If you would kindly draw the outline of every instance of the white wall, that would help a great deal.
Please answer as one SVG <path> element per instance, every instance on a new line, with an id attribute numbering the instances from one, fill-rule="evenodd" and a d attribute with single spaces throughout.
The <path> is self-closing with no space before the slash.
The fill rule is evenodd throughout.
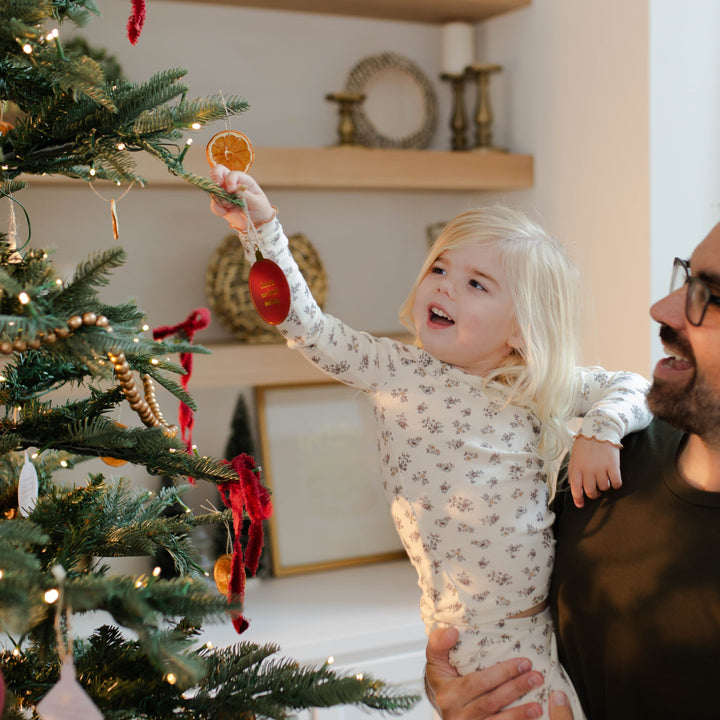
<path id="1" fill-rule="evenodd" d="M 649 232 L 647 3 L 610 0 L 579 3 L 536 0 L 533 5 L 478 26 L 478 56 L 505 66 L 492 82 L 496 144 L 536 156 L 536 187 L 504 196 L 420 193 L 271 192 L 288 232 L 306 232 L 319 251 L 331 278 L 327 309 L 353 325 L 376 331 L 397 329 L 396 311 L 425 253 L 424 229 L 427 223 L 447 219 L 471 204 L 499 199 L 524 206 L 571 246 L 588 282 L 589 317 L 584 337 L 585 361 L 649 372 L 647 341 L 649 282 L 647 271 Z M 185 67 L 192 97 L 219 91 L 244 95 L 253 107 L 231 125 L 248 133 L 256 145 L 321 146 L 336 141 L 336 108 L 324 100 L 324 93 L 341 89 L 351 66 L 367 55 L 391 49 L 412 59 L 435 83 L 441 106 L 441 121 L 433 148 L 449 147 L 449 87 L 440 81 L 440 30 L 432 25 L 247 9 L 206 3 L 160 2 L 149 4 L 147 23 L 137 47 L 130 46 L 124 34 L 128 8 L 124 0 L 101 2 L 102 19 L 92 21 L 86 36 L 116 54 L 128 76 L 141 81 L 160 68 Z M 207 214 L 207 199 L 197 191 L 133 191 L 119 203 L 121 239 L 131 258 L 109 293 L 120 299 L 132 294 L 149 313 L 150 325 L 179 322 L 194 307 L 205 303 L 203 274 L 209 257 L 226 232 L 224 223 Z M 75 189 L 26 191 L 36 242 L 58 244 L 57 262 L 68 267 L 90 249 L 111 243 L 108 206 L 82 186 Z M 203 336 L 204 342 L 231 337 L 215 325 Z M 201 134 L 191 152 L 202 153 L 205 138 L 218 126 Z M 369 279 L 377 290 L 367 292 Z"/>
<path id="2" fill-rule="evenodd" d="M 651 0 L 650 52 L 651 221 L 653 245 L 651 258 L 652 300 L 657 300 L 666 294 L 674 256 L 689 257 L 697 244 L 720 219 L 720 49 L 717 38 L 720 27 L 720 4 L 713 0 L 696 0 L 680 5 L 669 0 Z M 652 354 L 655 361 L 662 355 L 656 328 L 652 329 Z"/>
<path id="3" fill-rule="evenodd" d="M 649 283 L 649 223 L 647 3 L 616 0 L 565 3 L 560 0 L 535 0 L 530 8 L 500 18 L 484 26 L 486 55 L 505 65 L 506 117 L 498 120 L 498 125 L 511 128 L 520 149 L 535 154 L 536 180 L 533 190 L 522 194 L 524 202 L 537 209 L 546 226 L 572 247 L 587 284 L 587 317 L 584 333 L 584 354 L 586 363 L 599 363 L 610 369 L 630 369 L 646 374 L 649 370 L 647 339 Z"/>

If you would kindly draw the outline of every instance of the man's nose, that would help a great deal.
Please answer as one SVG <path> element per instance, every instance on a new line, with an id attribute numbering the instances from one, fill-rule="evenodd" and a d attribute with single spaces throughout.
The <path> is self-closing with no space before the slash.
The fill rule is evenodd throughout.
<path id="1" fill-rule="evenodd" d="M 686 320 L 685 309 L 687 286 L 684 286 L 666 296 L 651 306 L 650 313 L 652 318 L 659 323 L 668 325 L 675 328 L 680 328 L 684 327 Z"/>

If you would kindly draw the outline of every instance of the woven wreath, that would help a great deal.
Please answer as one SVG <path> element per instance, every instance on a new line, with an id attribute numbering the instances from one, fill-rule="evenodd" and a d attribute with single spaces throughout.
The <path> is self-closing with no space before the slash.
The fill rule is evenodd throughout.
<path id="1" fill-rule="evenodd" d="M 418 130 L 400 138 L 394 138 L 380 132 L 369 119 L 361 103 L 353 107 L 353 120 L 356 130 L 357 141 L 362 145 L 376 148 L 423 149 L 429 146 L 436 131 L 438 120 L 438 103 L 435 91 L 427 77 L 416 64 L 407 58 L 391 52 L 386 52 L 364 58 L 352 68 L 346 80 L 345 92 L 365 94 L 369 81 L 380 72 L 390 69 L 398 70 L 408 74 L 418 86 L 423 96 L 423 116 Z"/>

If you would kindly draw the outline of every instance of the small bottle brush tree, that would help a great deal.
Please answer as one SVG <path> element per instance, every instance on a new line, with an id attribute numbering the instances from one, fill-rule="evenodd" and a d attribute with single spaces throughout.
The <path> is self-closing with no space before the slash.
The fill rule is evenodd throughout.
<path id="1" fill-rule="evenodd" d="M 98 293 L 126 256 L 121 248 L 101 248 L 79 264 L 71 281 L 57 276 L 46 250 L 30 245 L 30 218 L 27 236 L 20 243 L 14 226 L 0 236 L 0 628 L 5 640 L 0 657 L 0 713 L 3 718 L 62 717 L 67 699 L 52 691 L 62 683 L 77 713 L 111 719 L 283 718 L 297 709 L 348 703 L 397 712 L 409 708 L 416 698 L 396 693 L 373 678 L 337 675 L 328 666 L 306 667 L 276 656 L 278 647 L 240 642 L 222 650 L 201 646 L 202 622 L 226 622 L 242 628 L 242 548 L 235 546 L 234 587 L 229 600 L 211 588 L 190 538 L 193 527 L 213 523 L 243 524 L 243 508 L 253 521 L 245 557 L 251 566 L 258 558 L 263 512 L 269 501 L 251 457 L 244 455 L 229 462 L 194 455 L 163 416 L 153 390 L 159 383 L 190 409 L 195 405 L 181 381 L 186 365 L 167 359 L 203 351 L 185 331 L 156 340 L 147 336 L 144 313 L 133 304 L 106 305 Z M 90 182 L 102 178 L 121 184 L 136 181 L 134 153 L 143 150 L 202 191 L 232 200 L 211 182 L 184 170 L 183 131 L 245 111 L 247 105 L 239 96 L 187 99 L 182 70 L 161 71 L 143 83 L 125 81 L 110 69 L 113 64 L 78 41 L 64 46 L 55 28 L 65 23 L 83 25 L 97 9 L 93 0 L 0 0 L 0 102 L 19 108 L 11 123 L 0 120 L 0 195 L 20 215 L 24 177 L 47 172 Z M 157 492 L 133 489 L 126 480 L 97 473 L 72 486 L 55 479 L 55 471 L 89 457 L 105 457 L 114 464 L 127 460 L 176 483 Z M 171 557 L 177 573 L 173 578 L 111 575 L 101 558 L 161 554 Z M 218 485 L 230 509 L 205 515 L 174 513 L 188 487 L 187 478 Z M 73 634 L 73 617 L 101 609 L 113 619 L 82 639 Z M 126 429 L 111 420 L 114 408 L 128 402 L 142 422 Z M 136 41 L 145 12 L 143 0 L 133 0 L 128 33 Z M 84 390 L 70 399 L 60 391 L 70 386 Z"/>

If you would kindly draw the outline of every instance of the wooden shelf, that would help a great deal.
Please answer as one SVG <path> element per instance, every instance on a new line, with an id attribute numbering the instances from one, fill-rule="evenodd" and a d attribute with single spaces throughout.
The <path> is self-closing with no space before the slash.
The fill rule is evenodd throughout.
<path id="1" fill-rule="evenodd" d="M 206 2 L 222 5 L 349 16 L 431 23 L 439 23 L 458 20 L 479 22 L 530 5 L 531 0 L 204 0 Z M 184 0 L 192 3 L 199 0 Z"/>
<path id="2" fill-rule="evenodd" d="M 531 187 L 533 183 L 533 156 L 496 152 L 470 151 L 466 152 L 372 149 L 360 147 L 300 148 L 265 148 L 257 148 L 252 174 L 263 187 L 299 190 L 372 190 L 423 191 L 505 191 Z M 193 188 L 189 184 L 168 172 L 161 162 L 143 154 L 137 158 L 137 173 L 147 181 L 148 188 Z M 84 186 L 84 182 L 57 176 L 31 176 L 24 178 L 33 185 L 67 185 Z M 204 157 L 204 151 L 187 156 L 185 163 L 186 169 L 198 175 L 208 176 L 209 169 Z"/>
<path id="3" fill-rule="evenodd" d="M 193 354 L 193 372 L 192 385 L 193 389 L 206 388 L 247 386 L 266 386 L 292 384 L 310 384 L 335 382 L 332 378 L 314 367 L 296 350 L 289 349 L 284 342 L 265 344 L 248 344 L 236 342 L 203 345 L 213 354 Z M 408 342 L 413 341 L 408 333 L 380 333 L 378 334 Z"/>
<path id="4" fill-rule="evenodd" d="M 531 156 L 494 152 L 450 152 L 415 150 L 386 150 L 357 147 L 335 147 L 319 149 L 293 148 L 262 148 L 256 154 L 252 172 L 263 186 L 281 188 L 367 190 L 409 190 L 454 191 L 504 190 L 530 187 L 533 182 L 533 162 Z"/>
<path id="5" fill-rule="evenodd" d="M 315 368 L 299 352 L 289 349 L 284 343 L 270 344 L 258 344 L 225 343 L 205 345 L 212 355 L 193 354 L 193 373 L 192 384 L 194 389 L 207 388 L 248 386 L 263 386 L 289 384 L 309 384 L 333 381 L 330 377 Z"/>

